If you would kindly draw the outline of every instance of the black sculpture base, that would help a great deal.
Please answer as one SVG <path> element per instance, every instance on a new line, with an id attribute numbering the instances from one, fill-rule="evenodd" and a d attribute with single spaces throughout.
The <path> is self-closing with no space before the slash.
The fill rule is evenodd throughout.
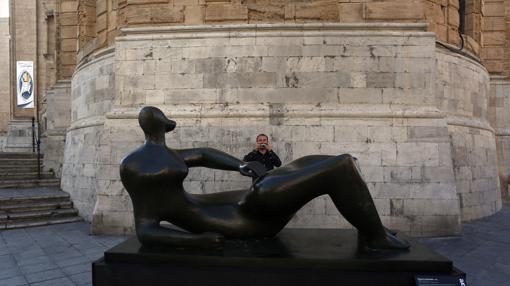
<path id="1" fill-rule="evenodd" d="M 276 238 L 264 240 L 242 241 L 227 241 L 222 249 L 214 250 L 180 249 L 148 249 L 142 246 L 136 238 L 131 238 L 105 252 L 104 258 L 93 263 L 93 286 L 112 285 L 205 285 L 212 286 L 241 285 L 245 286 L 252 285 L 379 285 L 416 285 L 415 276 L 425 275 L 465 278 L 465 273 L 454 268 L 452 262 L 444 257 L 406 237 L 411 244 L 409 251 L 397 252 L 393 251 L 359 252 L 357 248 L 357 232 L 352 230 L 309 229 L 285 229 Z"/>

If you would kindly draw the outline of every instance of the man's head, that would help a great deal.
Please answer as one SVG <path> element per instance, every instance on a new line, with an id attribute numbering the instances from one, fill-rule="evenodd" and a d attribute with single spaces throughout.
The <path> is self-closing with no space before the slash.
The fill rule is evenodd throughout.
<path id="1" fill-rule="evenodd" d="M 259 134 L 256 138 L 257 148 L 259 150 L 267 150 L 268 145 L 269 143 L 269 139 L 267 135 L 263 134 Z"/>

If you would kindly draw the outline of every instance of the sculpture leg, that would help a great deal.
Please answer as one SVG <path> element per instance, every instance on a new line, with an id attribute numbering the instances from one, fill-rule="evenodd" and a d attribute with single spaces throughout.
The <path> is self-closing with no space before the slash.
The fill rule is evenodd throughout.
<path id="1" fill-rule="evenodd" d="M 360 233 L 366 239 L 367 243 L 370 248 L 385 249 L 405 249 L 409 247 L 407 243 L 397 238 L 383 226 L 376 208 L 367 186 L 362 177 L 353 157 L 349 155 L 342 155 L 338 157 L 338 169 L 334 176 L 338 181 L 337 185 L 341 187 L 329 190 L 329 194 L 338 210 Z"/>
<path id="2" fill-rule="evenodd" d="M 240 203 L 242 210 L 258 217 L 266 217 L 275 223 L 284 225 L 300 208 L 313 199 L 322 195 L 329 195 L 339 211 L 367 240 L 369 247 L 381 249 L 408 248 L 407 243 L 399 240 L 386 230 L 382 224 L 373 200 L 352 156 L 348 155 L 332 156 L 319 155 L 303 157 L 283 167 L 271 172 L 267 176 L 256 182 Z M 277 218 L 283 218 L 280 222 Z"/>
<path id="3" fill-rule="evenodd" d="M 224 239 L 222 235 L 214 233 L 208 233 L 194 234 L 166 228 L 160 226 L 158 221 L 154 219 L 140 218 L 135 219 L 136 228 L 136 232 L 138 239 L 143 245 L 154 246 L 171 246 L 188 247 L 211 248 L 220 247 L 222 244 Z"/>

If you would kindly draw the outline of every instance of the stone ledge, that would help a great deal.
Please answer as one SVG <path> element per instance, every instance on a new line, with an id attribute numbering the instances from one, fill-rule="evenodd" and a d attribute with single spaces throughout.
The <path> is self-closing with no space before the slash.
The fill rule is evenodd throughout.
<path id="1" fill-rule="evenodd" d="M 89 127 L 100 126 L 104 125 L 104 116 L 90 116 L 92 117 L 88 117 L 80 119 L 79 119 L 73 122 L 69 128 L 67 128 L 67 132 L 73 131 L 73 130 L 85 128 Z"/>
<path id="2" fill-rule="evenodd" d="M 461 116 L 448 116 L 447 119 L 447 123 L 448 125 L 452 125 L 464 127 L 480 129 L 488 131 L 492 133 L 495 133 L 495 129 L 491 127 L 491 126 L 488 122 Z"/>
<path id="3" fill-rule="evenodd" d="M 394 31 L 418 31 L 427 32 L 428 23 L 317 23 L 295 24 L 279 24 L 243 24 L 221 25 L 200 25 L 178 26 L 137 27 L 133 28 L 121 28 L 122 35 L 135 34 L 160 33 L 204 32 L 211 31 L 227 32 L 225 31 L 248 31 L 252 30 L 265 31 L 279 30 L 286 31 L 328 30 L 334 30 L 379 31 L 383 30 Z"/>
<path id="4" fill-rule="evenodd" d="M 510 136 L 510 128 L 496 128 L 495 131 L 495 135 L 498 136 Z"/>
<path id="5" fill-rule="evenodd" d="M 493 85 L 510 85 L 510 80 L 508 77 L 504 76 L 497 76 L 491 75 L 490 78 L 490 84 Z"/>
<path id="6" fill-rule="evenodd" d="M 200 105 L 187 105 L 161 106 L 162 110 L 173 118 L 234 118 L 261 117 L 266 118 L 270 114 L 275 114 L 283 117 L 306 118 L 415 118 L 445 118 L 445 114 L 435 107 L 400 105 L 356 105 L 342 106 L 334 105 L 317 107 L 316 105 L 267 105 L 263 104 L 255 105 L 232 105 L 214 104 Z M 138 116 L 139 108 L 126 108 L 124 109 L 114 109 L 106 114 L 106 119 L 136 119 Z"/>
<path id="7" fill-rule="evenodd" d="M 65 138 L 66 132 L 66 128 L 56 128 L 54 129 L 48 130 L 44 133 L 41 135 L 50 136 L 64 136 Z"/>
<path id="8" fill-rule="evenodd" d="M 458 59 L 462 59 L 476 65 L 481 68 L 488 73 L 488 72 L 485 66 L 480 62 L 478 62 L 472 59 L 465 55 L 458 53 L 453 52 L 441 47 L 436 47 L 436 53 L 439 53 L 458 58 Z M 462 52 L 467 54 L 472 57 L 481 61 L 481 59 L 477 56 L 467 51 L 463 50 L 462 51 Z M 458 49 L 457 47 L 446 43 L 440 43 L 443 45 L 451 47 L 453 49 Z"/>
<path id="9" fill-rule="evenodd" d="M 67 89 L 71 87 L 71 80 L 59 80 L 50 88 L 53 89 Z M 54 91 L 50 91 L 47 93 L 52 92 Z"/>
<path id="10" fill-rule="evenodd" d="M 75 70 L 73 74 L 73 77 L 83 69 L 93 64 L 103 60 L 110 57 L 114 57 L 115 55 L 115 47 L 114 46 L 110 47 L 109 47 L 99 50 L 92 54 L 88 56 L 83 58 L 77 65 Z"/>
<path id="11" fill-rule="evenodd" d="M 116 38 L 116 42 L 144 40 L 181 39 L 225 38 L 264 37 L 295 37 L 340 36 L 359 36 L 363 37 L 372 36 L 403 36 L 426 37 L 434 37 L 435 33 L 426 31 L 427 23 L 354 23 L 344 24 L 340 23 L 316 24 L 310 24 L 248 24 L 226 25 L 171 26 L 159 27 L 148 27 L 126 28 L 121 29 L 121 36 Z"/>

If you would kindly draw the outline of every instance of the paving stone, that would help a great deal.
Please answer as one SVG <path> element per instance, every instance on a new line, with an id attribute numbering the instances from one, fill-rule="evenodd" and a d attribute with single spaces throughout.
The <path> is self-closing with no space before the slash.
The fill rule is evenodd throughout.
<path id="1" fill-rule="evenodd" d="M 25 275 L 54 269 L 58 268 L 58 266 L 53 263 L 49 262 L 44 262 L 46 263 L 41 263 L 26 265 L 20 266 L 20 268 L 21 272 L 25 274 Z"/>
<path id="2" fill-rule="evenodd" d="M 91 264 L 77 264 L 75 265 L 74 265 L 62 268 L 62 271 L 67 275 L 73 275 L 82 273 L 87 272 L 91 272 L 92 267 Z"/>
<path id="3" fill-rule="evenodd" d="M 0 246 L 0 256 L 2 255 L 9 254 L 10 252 L 9 248 L 8 248 L 5 246 Z"/>
<path id="4" fill-rule="evenodd" d="M 4 255 L 0 256 L 0 269 L 13 267 L 16 266 L 16 261 L 12 256 L 12 255 L 7 254 L 9 255 Z"/>
<path id="5" fill-rule="evenodd" d="M 0 280 L 0 286 L 15 286 L 28 285 L 27 281 L 26 280 L 23 276 L 16 276 L 6 279 L 4 279 Z"/>
<path id="6" fill-rule="evenodd" d="M 90 285 L 92 282 L 92 273 L 90 272 L 86 272 L 82 273 L 73 275 L 70 276 L 71 280 L 78 285 Z"/>
<path id="7" fill-rule="evenodd" d="M 12 267 L 0 267 L 0 281 L 3 280 L 11 278 L 22 275 L 22 274 L 18 267 L 16 266 Z"/>
<path id="8" fill-rule="evenodd" d="M 84 255 L 77 250 L 73 249 L 69 249 L 69 250 L 63 252 L 52 254 L 54 253 L 49 253 L 48 256 L 50 256 L 53 260 L 58 261 L 73 259 L 79 257 L 83 256 Z"/>
<path id="9" fill-rule="evenodd" d="M 62 277 L 60 278 L 54 279 L 36 283 L 32 283 L 29 285 L 34 286 L 57 286 L 55 285 L 62 286 L 75 286 L 76 284 L 70 279 L 66 277 Z"/>
<path id="10" fill-rule="evenodd" d="M 91 285 L 91 263 L 95 257 L 100 257 L 105 250 L 124 240 L 124 236 L 89 236 L 89 223 L 80 222 L 65 225 L 51 226 L 38 228 L 40 236 L 33 229 L 14 232 L 7 235 L 11 244 L 0 247 L 0 278 L 0 285 L 27 285 L 30 280 L 32 285 Z M 464 234 L 460 237 L 419 239 L 426 245 L 453 260 L 454 265 L 467 272 L 469 286 L 504 286 L 510 278 L 510 235 L 507 231 L 510 227 L 510 205 L 505 205 L 502 211 L 494 216 L 464 224 Z M 47 255 L 26 260 L 25 255 L 32 253 L 40 254 L 39 248 Z M 56 245 L 48 244 L 47 240 L 52 240 L 60 237 L 65 245 Z M 24 243 L 18 244 L 12 244 L 16 236 L 24 239 Z M 22 260 L 22 264 L 18 265 L 16 256 Z M 27 281 L 21 274 L 26 273 Z M 55 258 L 61 259 L 56 262 Z M 79 246 L 84 248 L 75 248 Z"/>
<path id="11" fill-rule="evenodd" d="M 49 257 L 45 256 L 39 256 L 41 257 L 31 258 L 26 258 L 28 259 L 18 261 L 17 263 L 19 266 L 23 266 L 36 264 L 47 263 L 51 263 L 51 259 Z"/>
<path id="12" fill-rule="evenodd" d="M 57 265 L 61 266 L 59 267 L 69 266 L 86 263 L 91 263 L 92 261 L 91 259 L 85 256 L 79 256 L 81 257 L 77 257 L 59 261 L 56 261 Z"/>
<path id="13" fill-rule="evenodd" d="M 58 269 L 51 269 L 53 270 L 48 270 L 35 273 L 26 274 L 25 276 L 29 283 L 34 283 L 39 282 L 56 279 L 57 278 L 65 277 L 64 273 Z"/>

